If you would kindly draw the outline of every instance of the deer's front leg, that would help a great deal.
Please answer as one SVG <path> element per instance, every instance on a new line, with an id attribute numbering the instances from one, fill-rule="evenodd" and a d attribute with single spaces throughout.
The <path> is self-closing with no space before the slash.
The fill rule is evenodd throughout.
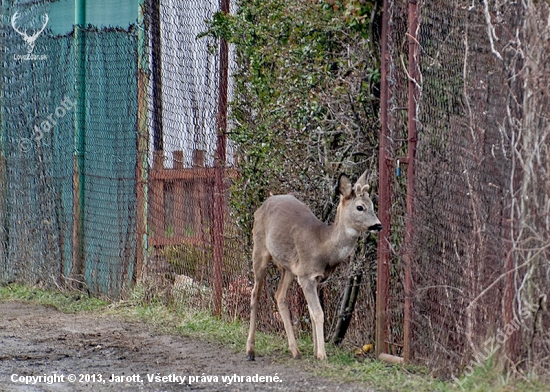
<path id="1" fill-rule="evenodd" d="M 321 360 L 326 360 L 327 358 L 325 350 L 324 337 L 324 313 L 320 304 L 317 288 L 318 282 L 316 278 L 307 278 L 297 279 L 304 293 L 312 321 L 312 330 L 314 342 L 314 353 L 315 357 Z"/>

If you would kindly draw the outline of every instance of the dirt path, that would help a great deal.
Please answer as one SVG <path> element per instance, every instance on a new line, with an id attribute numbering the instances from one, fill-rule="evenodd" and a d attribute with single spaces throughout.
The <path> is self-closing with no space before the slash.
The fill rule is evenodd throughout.
<path id="1" fill-rule="evenodd" d="M 0 391 L 158 391 L 173 391 L 190 390 L 215 391 L 370 391 L 366 387 L 317 378 L 295 367 L 273 363 L 269 357 L 258 358 L 255 362 L 247 362 L 242 354 L 236 354 L 224 348 L 183 337 L 162 334 L 147 324 L 127 321 L 115 317 L 84 314 L 64 314 L 53 308 L 16 302 L 0 302 Z"/>

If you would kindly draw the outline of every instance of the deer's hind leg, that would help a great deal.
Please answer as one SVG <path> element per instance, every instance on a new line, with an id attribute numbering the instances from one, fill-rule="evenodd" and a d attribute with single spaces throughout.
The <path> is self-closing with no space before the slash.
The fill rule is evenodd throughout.
<path id="1" fill-rule="evenodd" d="M 250 315 L 250 325 L 246 348 L 247 354 L 247 359 L 252 362 L 255 358 L 255 334 L 257 314 L 260 294 L 266 277 L 267 269 L 271 256 L 266 248 L 258 246 L 255 242 L 253 253 L 253 262 L 254 286 L 251 294 Z"/>
<path id="2" fill-rule="evenodd" d="M 296 342 L 287 301 L 287 292 L 293 281 L 295 276 L 292 272 L 283 268 L 280 268 L 281 274 L 281 278 L 275 297 L 280 314 L 284 324 L 285 331 L 287 335 L 290 350 L 292 354 L 293 358 L 300 358 L 301 355 Z"/>

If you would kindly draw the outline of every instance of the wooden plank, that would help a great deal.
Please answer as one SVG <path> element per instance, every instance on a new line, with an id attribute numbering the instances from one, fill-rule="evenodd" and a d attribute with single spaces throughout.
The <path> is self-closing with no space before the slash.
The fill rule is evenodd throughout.
<path id="1" fill-rule="evenodd" d="M 162 168 L 161 170 L 152 169 L 150 175 L 151 179 L 165 181 L 171 181 L 180 180 L 193 181 L 197 179 L 203 179 L 214 178 L 214 168 L 195 168 L 173 169 L 166 169 Z"/>
<path id="2" fill-rule="evenodd" d="M 378 357 L 379 360 L 389 363 L 394 364 L 404 364 L 405 362 L 403 357 L 400 357 L 384 353 L 381 353 Z"/>
<path id="3" fill-rule="evenodd" d="M 193 212 L 194 210 L 193 229 L 195 235 L 200 235 L 204 243 L 206 243 L 205 237 L 205 231 L 203 225 L 204 209 L 205 205 L 204 200 L 204 182 L 203 180 L 210 176 L 201 175 L 199 174 L 210 172 L 213 179 L 214 173 L 213 168 L 205 169 L 204 167 L 205 155 L 205 151 L 201 150 L 193 150 L 193 167 L 197 174 L 193 177 L 195 181 L 193 188 Z"/>
<path id="4" fill-rule="evenodd" d="M 184 181 L 174 181 L 174 204 L 173 209 L 174 217 L 173 221 L 174 225 L 174 232 L 175 236 L 182 237 L 185 231 L 184 228 L 185 219 L 184 212 Z M 184 155 L 183 151 L 179 150 L 173 152 L 174 166 L 173 171 L 180 170 L 184 170 Z"/>
<path id="5" fill-rule="evenodd" d="M 200 235 L 196 235 L 191 237 L 183 236 L 161 237 L 163 238 L 154 237 L 150 238 L 149 243 L 152 246 L 166 246 L 183 245 L 187 245 L 200 246 L 204 243 Z"/>
<path id="6" fill-rule="evenodd" d="M 210 168 L 199 167 L 195 168 L 171 169 L 165 169 L 163 168 L 159 170 L 153 169 L 150 172 L 150 178 L 155 180 L 172 181 L 180 180 L 189 181 L 193 181 L 199 179 L 207 181 L 215 178 L 215 168 Z M 230 169 L 225 171 L 225 177 L 236 178 L 238 174 L 235 169 Z"/>
<path id="7" fill-rule="evenodd" d="M 208 221 L 208 214 L 213 215 L 213 192 L 216 179 L 216 171 L 220 172 L 220 168 L 205 168 L 205 160 L 206 150 L 193 150 L 193 168 L 184 168 L 184 151 L 178 150 L 173 152 L 174 164 L 173 168 L 164 168 L 164 155 L 162 151 L 154 151 L 153 166 L 149 173 L 150 194 L 149 209 L 152 236 L 148 240 L 148 244 L 152 246 L 164 246 L 184 244 L 192 244 L 197 245 L 204 244 L 213 239 L 206 239 L 207 233 L 212 234 L 212 230 L 208 230 L 205 226 Z M 174 184 L 174 236 L 166 238 L 166 214 L 164 202 L 164 186 L 166 182 Z M 185 236 L 185 209 L 186 197 L 192 199 L 192 215 L 193 233 L 192 237 Z M 223 178 L 237 178 L 238 171 L 232 168 L 223 170 Z"/>

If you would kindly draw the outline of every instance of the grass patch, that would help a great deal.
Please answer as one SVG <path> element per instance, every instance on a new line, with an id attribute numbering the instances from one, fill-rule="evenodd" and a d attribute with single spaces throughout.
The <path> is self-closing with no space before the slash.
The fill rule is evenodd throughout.
<path id="1" fill-rule="evenodd" d="M 46 290 L 31 286 L 11 284 L 9 285 L 0 285 L 0 300 L 15 300 L 28 302 L 48 306 L 54 307 L 60 311 L 66 313 L 73 313 L 87 311 L 97 311 L 105 308 L 109 303 L 108 301 L 83 294 L 79 292 L 63 292 L 51 290 Z"/>
<path id="2" fill-rule="evenodd" d="M 168 332 L 190 337 L 200 340 L 221 345 L 232 350 L 237 353 L 241 352 L 245 359 L 245 349 L 248 332 L 248 324 L 238 320 L 230 322 L 221 319 L 206 311 L 182 308 L 176 305 L 167 305 L 161 300 L 142 301 L 139 286 L 130 300 L 114 303 L 108 307 L 110 313 L 155 324 Z M 284 354 L 289 353 L 286 338 L 275 335 L 270 335 L 257 331 L 255 347 L 257 356 Z"/>
<path id="3" fill-rule="evenodd" d="M 318 376 L 359 383 L 378 390 L 389 391 L 431 392 L 435 391 L 444 392 L 469 391 L 478 392 L 545 392 L 550 390 L 549 385 L 536 377 L 519 380 L 502 373 L 489 360 L 485 367 L 476 367 L 469 377 L 460 379 L 458 383 L 440 380 L 432 376 L 425 367 L 391 365 L 369 358 L 357 358 L 350 350 L 327 344 L 328 361 L 323 363 L 313 358 L 313 344 L 309 335 L 298 338 L 298 344 L 303 356 L 299 362 L 291 359 L 285 336 L 268 334 L 256 332 L 256 356 L 269 356 L 280 362 L 299 367 Z M 0 285 L 0 300 L 15 300 L 50 306 L 67 313 L 88 312 L 116 315 L 134 321 L 141 321 L 151 324 L 168 333 L 188 336 L 195 339 L 215 343 L 241 354 L 245 361 L 245 348 L 249 324 L 240 321 L 226 322 L 204 311 L 183 309 L 175 305 L 166 305 L 163 300 L 145 296 L 142 288 L 138 286 L 128 300 L 111 303 L 105 300 L 90 297 L 78 292 L 61 292 L 20 285 Z"/>

